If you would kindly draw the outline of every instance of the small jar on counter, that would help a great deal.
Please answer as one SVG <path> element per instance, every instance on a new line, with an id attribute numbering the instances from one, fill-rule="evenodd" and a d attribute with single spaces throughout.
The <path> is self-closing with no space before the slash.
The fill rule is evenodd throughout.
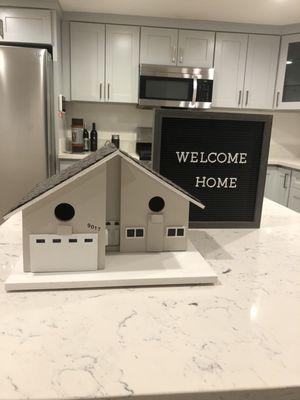
<path id="1" fill-rule="evenodd" d="M 120 138 L 118 134 L 113 134 L 111 138 L 111 143 L 113 143 L 119 150 L 120 144 Z"/>

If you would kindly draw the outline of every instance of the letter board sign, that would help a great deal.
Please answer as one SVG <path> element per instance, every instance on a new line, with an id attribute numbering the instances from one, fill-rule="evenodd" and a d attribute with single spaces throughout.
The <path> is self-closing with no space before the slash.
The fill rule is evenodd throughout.
<path id="1" fill-rule="evenodd" d="M 202 210 L 193 205 L 190 206 L 190 227 L 259 227 L 264 190 L 272 120 L 272 116 L 251 114 L 206 112 L 188 110 L 156 109 L 155 113 L 153 155 L 153 169 L 183 188 L 204 203 L 206 209 Z"/>

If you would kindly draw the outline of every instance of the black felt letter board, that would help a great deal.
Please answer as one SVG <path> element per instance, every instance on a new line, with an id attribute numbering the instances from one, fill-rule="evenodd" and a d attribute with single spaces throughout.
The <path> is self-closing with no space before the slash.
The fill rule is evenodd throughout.
<path id="1" fill-rule="evenodd" d="M 202 201 L 206 207 L 203 211 L 194 205 L 190 205 L 190 227 L 259 227 L 260 221 L 272 120 L 272 116 L 234 113 L 224 113 L 182 110 L 162 109 L 155 111 L 154 139 L 153 150 L 153 168 L 166 177 Z"/>

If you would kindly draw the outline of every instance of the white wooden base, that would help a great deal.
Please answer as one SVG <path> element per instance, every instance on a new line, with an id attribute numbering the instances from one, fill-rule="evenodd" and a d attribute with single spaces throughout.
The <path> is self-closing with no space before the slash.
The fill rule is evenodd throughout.
<path id="1" fill-rule="evenodd" d="M 5 287 L 6 291 L 13 291 L 61 289 L 95 288 L 167 285 L 208 284 L 212 284 L 217 282 L 217 276 L 193 245 L 189 242 L 187 251 L 181 252 L 143 253 L 128 254 L 120 253 L 110 254 L 106 256 L 106 265 L 104 270 L 85 272 L 37 273 L 26 273 L 22 272 L 22 262 L 20 262 L 16 271 L 9 276 L 5 283 Z"/>

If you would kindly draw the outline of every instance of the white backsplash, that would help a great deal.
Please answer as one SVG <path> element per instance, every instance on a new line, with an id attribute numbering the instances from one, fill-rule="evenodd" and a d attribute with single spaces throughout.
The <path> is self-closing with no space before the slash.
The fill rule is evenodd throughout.
<path id="1" fill-rule="evenodd" d="M 71 122 L 72 118 L 83 118 L 88 130 L 91 131 L 92 123 L 95 122 L 98 133 L 98 147 L 104 145 L 106 141 L 111 139 L 112 134 L 120 134 L 120 148 L 129 153 L 134 153 L 135 151 L 136 135 L 137 127 L 143 126 L 152 127 L 153 111 L 137 109 L 135 105 L 90 103 L 84 102 L 66 102 L 66 115 L 65 119 L 66 129 L 66 133 L 71 130 Z M 63 150 L 64 140 L 61 145 L 62 146 L 60 150 Z"/>
<path id="2" fill-rule="evenodd" d="M 120 135 L 120 147 L 125 151 L 131 153 L 135 152 L 136 131 L 138 127 L 142 126 L 147 127 L 152 127 L 153 119 L 153 111 L 138 109 L 135 105 L 117 104 L 107 104 L 84 102 L 66 102 L 65 130 L 70 130 L 72 118 L 83 118 L 87 125 L 87 127 L 90 131 L 92 122 L 96 123 L 98 134 L 98 140 L 99 146 L 103 145 L 106 141 L 111 139 L 111 135 L 116 133 Z M 253 111 L 242 110 L 239 112 L 247 112 L 273 115 L 273 123 L 270 150 L 270 158 L 283 159 L 300 159 L 300 112 L 288 112 L 282 111 L 272 112 L 251 110 Z M 238 112 L 240 111 L 225 109 L 219 109 L 213 111 L 232 112 Z M 63 140 L 61 149 L 63 149 Z"/>

